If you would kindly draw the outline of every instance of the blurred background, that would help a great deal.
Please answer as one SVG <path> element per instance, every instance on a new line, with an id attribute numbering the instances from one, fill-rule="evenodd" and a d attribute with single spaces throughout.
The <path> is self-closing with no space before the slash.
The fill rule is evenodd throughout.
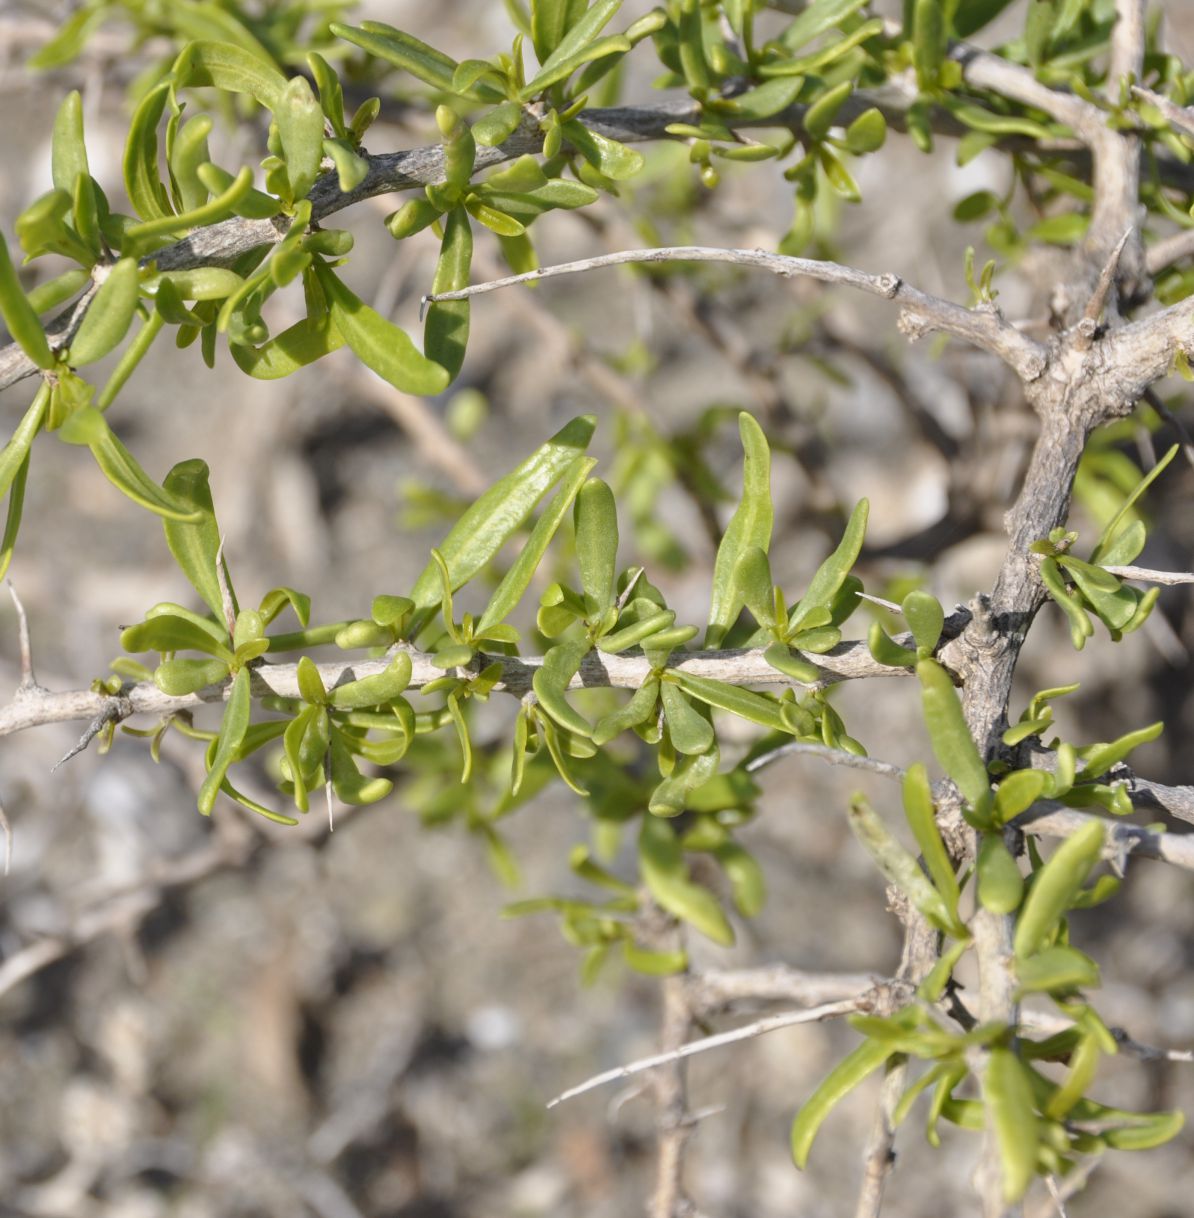
<path id="1" fill-rule="evenodd" d="M 0 1215 L 54 1218 L 535 1218 L 617 1218 L 642 1212 L 651 1189 L 654 1111 L 648 1096 L 611 1087 L 547 1112 L 545 1100 L 595 1071 L 653 1052 L 658 1038 L 658 983 L 612 964 L 588 989 L 551 916 L 504 921 L 500 910 L 515 897 L 577 891 L 566 857 L 589 834 L 582 804 L 557 782 L 504 824 L 522 884 L 504 886 L 483 843 L 453 813 L 462 788 L 398 782 L 393 796 L 336 823 L 280 830 L 221 803 L 210 821 L 195 812 L 202 748 L 170 734 L 155 766 L 145 741 L 120 734 L 106 757 L 94 747 L 51 774 L 81 725 L 33 731 L 0 743 L 0 797 L 15 835 L 10 871 L 0 882 Z M 949 607 L 989 586 L 1003 551 L 1001 524 L 1035 432 L 1033 418 L 996 363 L 955 345 L 904 342 L 887 303 L 714 266 L 652 275 L 614 270 L 478 299 L 464 374 L 441 401 L 404 398 L 341 351 L 288 380 L 264 384 L 161 342 L 108 417 L 155 477 L 186 456 L 206 459 L 233 575 L 247 601 L 282 583 L 311 592 L 319 622 L 366 615 L 373 594 L 406 590 L 462 506 L 577 413 L 600 417 L 594 450 L 620 498 L 623 564 L 643 562 L 683 622 L 704 623 L 714 545 L 741 487 L 736 411 L 755 413 L 775 450 L 776 580 L 797 591 L 834 543 L 856 498 L 870 497 L 872 525 L 860 573 L 877 594 L 923 584 Z M 116 493 L 81 448 L 38 444 L 12 580 L 28 610 L 38 680 L 53 689 L 85 688 L 118 653 L 117 631 L 159 600 L 191 600 L 155 520 Z M 794 1110 L 856 1037 L 832 1023 L 793 1028 L 694 1061 L 692 1107 L 712 1110 L 693 1138 L 688 1184 L 703 1213 L 720 1218 L 815 1218 L 852 1212 L 877 1087 L 863 1087 L 829 1121 L 805 1175 L 791 1167 L 786 1136 Z M 894 817 L 895 792 L 867 776 L 790 758 L 764 771 L 758 817 L 741 835 L 766 871 L 771 899 L 728 953 L 692 937 L 694 967 L 766 964 L 890 975 L 900 938 L 878 875 L 845 828 L 848 793 L 861 788 Z M 1191 782 L 1193 615 L 1189 591 L 1167 589 L 1148 628 L 1113 646 L 1102 631 L 1078 657 L 1054 608 L 1044 609 L 1022 658 L 1019 711 L 1035 689 L 1083 681 L 1057 709 L 1060 734 L 1087 743 L 1164 717 L 1166 734 L 1134 756 L 1139 772 L 1161 782 Z M 896 136 L 857 166 L 864 202 L 818 217 L 819 252 L 963 302 L 965 245 L 987 257 L 983 226 L 954 223 L 953 206 L 978 190 L 1007 188 L 1007 160 L 988 151 L 959 169 L 949 140 L 925 157 Z M 129 27 L 113 19 L 74 65 L 38 75 L 22 65 L 59 28 L 69 5 L 0 2 L 0 217 L 12 218 L 48 186 L 50 123 L 66 89 L 83 90 L 92 171 L 119 206 L 127 85 L 166 45 L 130 46 Z M 773 166 L 727 166 L 717 190 L 705 189 L 682 146 L 644 148 L 649 167 L 616 204 L 545 216 L 533 230 L 542 263 L 645 244 L 694 242 L 775 249 L 792 222 L 791 188 Z M 1144 1043 L 1183 1049 L 1194 1041 L 1194 885 L 1188 875 L 1136 861 L 1118 899 L 1075 920 L 1074 938 L 1104 964 L 1100 1011 Z M 374 307 L 411 328 L 435 267 L 434 237 L 394 244 L 380 222 L 398 204 L 383 198 L 341 216 L 357 238 L 347 280 Z M 1194 1189 L 1194 1134 L 1161 1150 L 1100 1163 L 1069 1214 L 1178 1218 Z M 977 1139 L 946 1128 L 941 1153 L 926 1148 L 915 1115 L 902 1136 L 886 1214 L 937 1218 L 966 1213 Z M 500 3 L 395 1 L 359 7 L 463 58 L 508 45 L 511 31 Z M 928 755 L 912 682 L 839 688 L 833 703 L 873 755 L 903 764 Z M 1156 527 L 1142 564 L 1186 571 L 1194 551 L 1193 472 L 1179 460 L 1148 497 Z M 1105 1102 L 1194 1110 L 1194 1066 L 1111 1061 L 1094 1094 Z M 1106 488 L 1176 438 L 1131 425 L 1096 443 L 1074 519 L 1089 538 Z M 425 110 L 393 97 L 365 143 L 372 152 L 437 142 Z M 514 707 L 495 705 L 479 729 L 498 792 Z M 260 159 L 260 131 L 228 124 L 213 135 L 225 165 Z M 0 686 L 19 678 L 16 616 L 0 603 Z M 1194 13 L 1180 2 L 1164 5 L 1171 49 L 1194 51 Z M 1015 269 L 995 281 L 1009 316 L 1027 315 L 1034 301 Z M 473 278 L 502 274 L 496 243 L 480 230 Z M 5 392 L 2 415 L 10 426 L 33 395 L 30 381 Z M 650 75 L 630 70 L 623 98 L 650 99 Z M 1163 385 L 1170 407 L 1192 424 L 1187 388 Z M 1030 1215 L 1056 1212 L 1034 1193 Z"/>

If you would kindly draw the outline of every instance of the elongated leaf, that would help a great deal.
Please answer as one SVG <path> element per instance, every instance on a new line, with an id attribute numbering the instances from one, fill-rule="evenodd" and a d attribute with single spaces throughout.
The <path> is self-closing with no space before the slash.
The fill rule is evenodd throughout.
<path id="1" fill-rule="evenodd" d="M 314 273 L 325 293 L 332 322 L 356 355 L 377 374 L 400 390 L 420 395 L 433 395 L 443 391 L 449 382 L 449 374 L 443 367 L 418 352 L 408 335 L 362 302 L 342 283 L 326 264 L 317 259 L 313 265 Z"/>
<path id="2" fill-rule="evenodd" d="M 530 11 L 530 32 L 535 53 L 541 64 L 546 62 L 552 53 L 560 44 L 564 37 L 584 13 L 589 0 L 531 0 Z"/>
<path id="3" fill-rule="evenodd" d="M 1001 915 L 1011 914 L 1020 906 L 1024 889 L 1024 879 L 1015 861 L 999 833 L 984 835 L 979 848 L 976 866 L 978 899 L 983 908 Z"/>
<path id="4" fill-rule="evenodd" d="M 249 728 L 251 715 L 250 671 L 243 667 L 235 677 L 224 713 L 218 738 L 214 743 L 214 751 L 209 762 L 208 772 L 198 796 L 198 810 L 205 815 L 210 815 L 220 788 Z"/>
<path id="5" fill-rule="evenodd" d="M 1023 1197 L 1036 1172 L 1039 1126 L 1034 1107 L 1033 1094 L 1023 1065 L 1012 1049 L 997 1047 L 990 1050 L 987 1068 L 983 1081 L 984 1099 L 991 1116 L 999 1148 L 1003 1177 L 1003 1194 L 1005 1202 L 1016 1203 Z"/>
<path id="6" fill-rule="evenodd" d="M 381 22 L 370 21 L 357 28 L 332 21 L 329 27 L 334 35 L 359 47 L 371 55 L 396 66 L 422 81 L 448 93 L 458 93 L 454 79 L 457 64 L 455 60 L 411 35 Z M 461 95 L 482 100 L 501 100 L 501 93 L 480 79 Z"/>
<path id="7" fill-rule="evenodd" d="M 791 730 L 783 716 L 778 702 L 759 693 L 709 678 L 677 670 L 673 673 L 682 688 L 695 697 L 708 704 L 731 712 L 750 721 L 774 730 L 787 733 Z"/>
<path id="8" fill-rule="evenodd" d="M 917 590 L 910 593 L 904 599 L 901 606 L 906 620 L 918 647 L 931 656 L 940 638 L 944 623 L 944 614 L 940 604 L 933 596 L 923 591 Z"/>
<path id="9" fill-rule="evenodd" d="M 165 654 L 183 650 L 197 650 L 217 657 L 230 664 L 233 653 L 229 650 L 227 637 L 212 622 L 195 620 L 196 615 L 189 615 L 184 612 L 161 612 L 121 632 L 120 641 L 122 648 L 131 653 L 155 651 Z"/>
<path id="10" fill-rule="evenodd" d="M 866 0 L 814 0 L 790 23 L 781 36 L 781 41 L 789 51 L 798 50 L 822 33 L 843 21 L 866 4 Z"/>
<path id="11" fill-rule="evenodd" d="M 752 416 L 744 412 L 739 415 L 739 430 L 744 453 L 742 498 L 727 526 L 718 548 L 713 575 L 709 623 L 705 637 L 705 647 L 719 647 L 745 603 L 743 591 L 737 577 L 737 564 L 747 547 L 756 547 L 766 553 L 770 543 L 774 515 L 770 486 L 770 451 L 764 433 Z"/>
<path id="12" fill-rule="evenodd" d="M 126 335 L 136 310 L 139 296 L 139 269 L 135 258 L 125 257 L 111 267 L 91 303 L 78 330 L 70 343 L 69 356 L 72 365 L 79 366 L 98 361 L 118 345 Z"/>
<path id="13" fill-rule="evenodd" d="M 483 634 L 494 625 L 503 621 L 521 600 L 541 562 L 549 544 L 565 518 L 585 479 L 597 463 L 595 458 L 578 457 L 569 466 L 561 481 L 559 490 L 546 510 L 542 513 L 525 545 L 495 591 L 477 626 L 477 634 Z"/>
<path id="14" fill-rule="evenodd" d="M 1062 844 L 1035 877 L 1017 923 L 1013 943 L 1016 956 L 1021 959 L 1027 958 L 1039 950 L 1051 936 L 1101 856 L 1105 838 L 1105 826 L 1098 820 L 1086 824 Z"/>
<path id="15" fill-rule="evenodd" d="M 989 797 L 990 783 L 988 773 L 967 726 L 961 704 L 949 673 L 934 660 L 922 660 L 917 665 L 917 674 L 921 683 L 925 719 L 934 753 L 948 776 L 956 783 L 964 798 L 976 809 L 983 807 Z"/>
<path id="16" fill-rule="evenodd" d="M 567 78 L 584 65 L 609 56 L 624 54 L 632 49 L 632 43 L 623 35 L 611 35 L 592 41 L 571 55 L 557 60 L 541 70 L 519 93 L 520 100 L 529 101 L 549 87 Z"/>
<path id="17" fill-rule="evenodd" d="M 31 455 L 27 452 L 11 481 L 4 533 L 0 543 L 0 579 L 5 578 L 11 563 L 22 517 L 25 491 Z"/>
<path id="18" fill-rule="evenodd" d="M 192 86 L 213 86 L 223 91 L 249 94 L 261 105 L 272 112 L 277 110 L 287 85 L 287 79 L 259 55 L 233 43 L 201 39 L 190 43 L 183 49 L 174 64 L 173 73 L 177 87 Z"/>
<path id="19" fill-rule="evenodd" d="M 164 479 L 163 488 L 181 504 L 188 505 L 196 518 L 190 521 L 167 518 L 163 521 L 167 544 L 180 568 L 219 622 L 224 618 L 223 598 L 217 573 L 217 556 L 220 546 L 220 536 L 208 480 L 208 466 L 200 459 L 191 459 L 175 465 Z M 239 609 L 225 562 L 224 577 L 231 595 L 234 615 Z"/>
<path id="20" fill-rule="evenodd" d="M 391 701 L 407 688 L 411 680 L 412 664 L 409 654 L 399 651 L 384 672 L 334 687 L 330 694 L 330 704 L 339 709 L 354 709 L 383 705 Z"/>
<path id="21" fill-rule="evenodd" d="M 425 332 L 425 346 L 428 357 L 446 369 L 450 377 L 454 379 L 462 366 L 468 339 L 470 314 L 470 302 L 456 301 L 433 302 L 428 309 Z M 432 288 L 433 293 L 454 291 L 468 286 L 473 247 L 472 231 L 467 211 L 461 206 L 448 213 L 444 230 L 444 236 Z"/>
<path id="22" fill-rule="evenodd" d="M 345 341 L 328 314 L 301 320 L 258 347 L 231 344 L 230 349 L 234 360 L 242 371 L 256 379 L 271 380 L 287 376 L 345 345 Z"/>
<path id="23" fill-rule="evenodd" d="M 622 732 L 646 722 L 654 713 L 660 690 L 660 680 L 655 677 L 649 677 L 624 706 L 602 717 L 593 729 L 592 738 L 597 747 L 603 746 Z"/>
<path id="24" fill-rule="evenodd" d="M 570 471 L 575 460 L 583 455 L 595 429 L 595 418 L 585 416 L 571 421 L 521 465 L 492 486 L 469 507 L 438 547 L 449 569 L 453 590 L 459 588 L 484 567 L 527 519 L 550 488 Z M 416 605 L 416 614 L 410 631 L 416 635 L 438 606 L 442 595 L 438 568 L 432 562 L 423 571 L 410 594 Z"/>
<path id="25" fill-rule="evenodd" d="M 617 654 L 639 644 L 649 645 L 651 637 L 671 628 L 675 621 L 675 612 L 670 610 L 659 610 L 599 638 L 597 644 L 600 650 L 609 654 Z"/>
<path id="26" fill-rule="evenodd" d="M 44 383 L 39 387 L 33 401 L 0 454 L 0 497 L 7 493 L 27 460 L 32 443 L 44 424 L 51 394 L 49 385 Z"/>
<path id="27" fill-rule="evenodd" d="M 762 910 L 766 901 L 766 885 L 762 870 L 755 858 L 735 842 L 725 842 L 715 847 L 712 852 L 724 870 L 731 886 L 731 891 L 736 908 L 745 917 L 756 917 Z"/>
<path id="28" fill-rule="evenodd" d="M 815 610 L 828 608 L 848 577 L 862 549 L 869 511 L 869 502 L 862 498 L 854 508 L 838 547 L 822 564 L 814 576 L 805 595 L 792 611 L 789 621 L 789 630 L 794 631 L 801 627 Z"/>
<path id="29" fill-rule="evenodd" d="M 48 370 L 55 366 L 55 359 L 50 350 L 45 333 L 33 308 L 24 294 L 9 254 L 7 243 L 0 233 L 0 313 L 9 332 L 30 360 L 41 369 Z"/>
<path id="30" fill-rule="evenodd" d="M 1069 556 L 1062 556 L 1057 559 L 1058 564 L 1070 575 L 1086 600 L 1105 624 L 1112 630 L 1122 630 L 1135 614 L 1139 600 L 1139 594 L 1125 585 L 1115 576 L 1099 567 Z"/>
<path id="31" fill-rule="evenodd" d="M 577 639 L 557 644 L 546 652 L 543 663 L 536 671 L 533 678 L 533 688 L 541 707 L 560 726 L 583 737 L 591 737 L 592 727 L 567 701 L 565 691 L 578 669 L 581 661 L 591 648 L 587 639 Z"/>
<path id="32" fill-rule="evenodd" d="M 864 798 L 856 795 L 847 814 L 851 830 L 872 857 L 888 881 L 902 892 L 917 909 L 936 926 L 959 937 L 965 936 L 966 932 L 949 908 L 945 899 L 924 874 L 916 860 L 892 835 Z"/>
<path id="33" fill-rule="evenodd" d="M 677 837 L 672 827 L 658 817 L 647 815 L 643 820 L 638 842 L 639 864 L 644 883 L 661 907 L 720 945 L 729 947 L 734 941 L 733 931 L 716 899 L 710 891 L 694 883 L 690 878 Z"/>
<path id="34" fill-rule="evenodd" d="M 115 487 L 136 503 L 162 516 L 189 522 L 198 522 L 202 514 L 154 482 L 115 436 L 101 413 L 93 407 L 86 407 L 69 418 L 60 430 L 60 436 L 64 441 L 88 446 L 102 472 Z"/>
<path id="35" fill-rule="evenodd" d="M 648 803 L 648 810 L 654 817 L 668 817 L 677 816 L 689 806 L 691 796 L 717 777 L 717 771 L 720 760 L 720 753 L 716 740 L 707 751 L 698 755 L 683 756 L 675 766 L 671 775 L 658 785 L 652 793 Z"/>
<path id="36" fill-rule="evenodd" d="M 57 112 L 53 128 L 51 150 L 51 175 L 55 188 L 73 194 L 78 176 L 90 174 L 85 145 L 81 93 L 73 89 L 63 100 Z"/>
<path id="37" fill-rule="evenodd" d="M 158 169 L 157 158 L 158 147 L 156 129 L 161 118 L 171 86 L 168 82 L 163 82 L 147 94 L 134 113 L 125 146 L 123 166 L 126 191 L 137 213 L 145 220 L 161 219 L 173 215 Z"/>
<path id="38" fill-rule="evenodd" d="M 1149 472 L 1141 479 L 1129 494 L 1117 513 L 1108 523 L 1100 536 L 1091 557 L 1092 563 L 1104 563 L 1113 561 L 1105 555 L 1121 524 L 1143 494 L 1175 458 L 1180 446 L 1174 444 Z"/>
<path id="39" fill-rule="evenodd" d="M 861 1084 L 867 1077 L 884 1064 L 895 1051 L 894 1047 L 886 1043 L 868 1039 L 834 1067 L 798 1112 L 791 1129 L 791 1152 L 796 1166 L 801 1170 L 805 1168 L 814 1141 L 821 1126 L 832 1110 L 847 1094 Z"/>
<path id="40" fill-rule="evenodd" d="M 149 220 L 137 225 L 131 225 L 125 229 L 126 243 L 139 243 L 183 232 L 229 218 L 237 213 L 237 207 L 249 194 L 252 189 L 253 175 L 250 168 L 244 166 L 224 191 L 190 211 Z"/>
<path id="41" fill-rule="evenodd" d="M 673 745 L 677 752 L 686 755 L 698 755 L 706 752 L 713 744 L 714 736 L 712 727 L 705 716 L 698 712 L 682 693 L 680 687 L 672 681 L 664 680 L 660 690 L 664 711 Z"/>
<path id="42" fill-rule="evenodd" d="M 1080 988 L 1097 988 L 1100 984 L 1099 967 L 1087 956 L 1073 947 L 1058 946 L 1046 949 L 1025 960 L 1017 962 L 1016 973 L 1020 993 L 1044 992 L 1061 995 Z"/>
<path id="43" fill-rule="evenodd" d="M 600 479 L 590 479 L 581 489 L 574 507 L 577 557 L 587 606 L 594 615 L 603 614 L 613 603 L 619 537 L 616 506 L 613 494 L 608 485 Z"/>
<path id="44" fill-rule="evenodd" d="M 1078 751 L 1078 756 L 1084 760 L 1085 765 L 1081 775 L 1084 780 L 1102 775 L 1129 755 L 1135 748 L 1158 738 L 1164 729 L 1164 723 L 1159 721 L 1144 728 L 1128 733 L 1111 743 L 1086 746 Z"/>
<path id="45" fill-rule="evenodd" d="M 909 768 L 903 781 L 902 791 L 905 813 L 933 883 L 945 902 L 951 918 L 956 921 L 959 896 L 959 886 L 953 864 L 946 849 L 938 826 L 927 772 L 924 766 L 918 763 Z"/>
<path id="46" fill-rule="evenodd" d="M 571 120 L 562 124 L 563 137 L 583 156 L 585 160 L 605 176 L 616 181 L 622 181 L 634 177 L 642 168 L 645 163 L 642 154 L 619 142 L 586 128 L 579 120 Z"/>
<path id="47" fill-rule="evenodd" d="M 916 663 L 918 658 L 917 652 L 898 644 L 888 636 L 880 622 L 871 623 L 868 634 L 868 648 L 872 656 L 878 663 L 893 667 L 908 667 Z"/>

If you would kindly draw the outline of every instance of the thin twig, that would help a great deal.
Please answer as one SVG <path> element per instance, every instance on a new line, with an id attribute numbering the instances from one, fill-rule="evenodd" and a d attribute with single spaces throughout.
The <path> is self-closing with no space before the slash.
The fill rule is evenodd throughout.
<path id="1" fill-rule="evenodd" d="M 832 262 L 786 256 L 766 251 L 697 246 L 681 246 L 619 251 L 564 263 L 424 297 L 423 304 L 452 300 L 463 300 L 511 286 L 621 265 L 678 262 L 712 262 L 759 268 L 785 278 L 800 274 L 831 284 L 846 286 L 890 300 L 899 300 L 905 307 L 900 329 L 913 338 L 938 329 L 998 355 L 1024 380 L 1033 381 L 1042 374 L 1048 362 L 1046 349 L 1014 328 L 994 309 L 971 310 L 913 288 L 891 273 L 876 275 Z"/>
<path id="2" fill-rule="evenodd" d="M 36 692 L 41 688 L 37 683 L 33 664 L 29 624 L 25 609 L 11 580 L 6 582 L 18 617 L 18 635 L 21 670 L 21 678 L 17 693 Z"/>
<path id="3" fill-rule="evenodd" d="M 1182 420 L 1169 409 L 1156 391 L 1150 388 L 1143 393 L 1144 398 L 1153 409 L 1174 428 L 1178 435 L 1182 448 L 1183 455 L 1189 464 L 1194 468 L 1194 439 Z"/>
<path id="4" fill-rule="evenodd" d="M 1138 84 L 1132 84 L 1131 93 L 1154 106 L 1173 125 L 1190 135 L 1194 135 L 1194 109 L 1178 105 L 1162 95 L 1148 88 Z"/>
<path id="5" fill-rule="evenodd" d="M 1194 573 L 1161 571 L 1129 565 L 1107 565 L 1103 569 L 1120 578 L 1168 586 L 1173 586 L 1194 583 Z"/>
<path id="6" fill-rule="evenodd" d="M 0 830 L 3 834 L 5 846 L 4 876 L 7 877 L 10 873 L 11 864 L 13 855 L 13 833 L 10 822 L 1 803 L 0 805 Z"/>
<path id="7" fill-rule="evenodd" d="M 683 1059 L 784 1028 L 811 1022 L 817 1022 L 867 1009 L 869 1002 L 869 991 L 850 999 L 807 1009 L 773 1015 L 745 1026 L 688 1043 L 677 1049 L 643 1058 L 601 1073 L 553 1098 L 546 1105 L 549 1109 L 598 1087 Z"/>
<path id="8" fill-rule="evenodd" d="M 749 772 L 755 772 L 770 765 L 784 756 L 800 754 L 814 756 L 831 764 L 862 770 L 899 780 L 905 776 L 905 769 L 893 763 L 858 755 L 820 744 L 793 741 L 782 745 L 751 760 L 744 768 Z"/>

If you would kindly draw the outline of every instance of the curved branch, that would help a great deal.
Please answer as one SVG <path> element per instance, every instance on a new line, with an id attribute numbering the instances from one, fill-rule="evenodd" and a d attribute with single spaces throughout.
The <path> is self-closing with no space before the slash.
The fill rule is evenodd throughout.
<path id="1" fill-rule="evenodd" d="M 904 307 L 900 320 L 900 329 L 913 340 L 931 331 L 943 331 L 999 356 L 1025 381 L 1033 381 L 1042 375 L 1048 363 L 1048 350 L 1014 327 L 994 308 L 969 309 L 918 290 L 891 273 L 873 274 L 832 262 L 787 256 L 766 251 L 695 246 L 682 246 L 620 251 L 547 267 L 453 291 L 425 296 L 424 303 L 467 299 L 506 287 L 625 264 L 676 262 L 714 262 L 759 268 L 785 278 L 801 275 L 900 302 Z"/>

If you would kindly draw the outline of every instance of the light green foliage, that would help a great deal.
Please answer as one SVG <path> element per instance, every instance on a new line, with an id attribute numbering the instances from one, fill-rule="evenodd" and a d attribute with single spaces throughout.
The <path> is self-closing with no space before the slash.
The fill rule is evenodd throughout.
<path id="1" fill-rule="evenodd" d="M 722 948 L 763 905 L 766 885 L 745 833 L 761 792 L 747 768 L 789 741 L 866 755 L 831 702 L 820 658 L 865 640 L 875 662 L 916 672 L 929 748 L 946 780 L 932 785 L 924 758 L 907 769 L 899 833 L 861 796 L 846 817 L 881 878 L 941 933 L 940 957 L 903 1008 L 852 1020 L 864 1038 L 799 1109 L 791 1135 L 800 1168 L 833 1105 L 889 1061 L 925 1062 L 894 1108 L 897 1125 L 924 1096 L 927 1140 L 937 1146 L 941 1121 L 995 1134 L 1009 1205 L 1042 1173 L 1063 1174 L 1084 1154 L 1158 1146 L 1181 1129 L 1181 1115 L 1108 1109 L 1088 1098 L 1098 1064 L 1118 1046 L 1083 994 L 1100 983 L 1098 964 L 1069 943 L 1069 918 L 1115 894 L 1119 880 L 1093 874 L 1106 846 L 1106 818 L 1134 810 L 1119 764 L 1162 730 L 1158 723 L 1086 746 L 1053 739 L 1054 702 L 1078 686 L 1041 690 L 997 742 L 975 741 L 947 658 L 956 623 L 928 591 L 909 591 L 898 607 L 908 632 L 893 638 L 879 620 L 847 639 L 860 598 L 869 501 L 857 497 L 833 548 L 798 597 L 772 576 L 772 445 L 753 415 L 714 405 L 688 428 L 664 436 L 642 411 L 617 414 L 610 467 L 596 477 L 592 416 L 571 421 L 470 504 L 431 504 L 453 520 L 412 587 L 387 587 L 356 620 L 312 623 L 312 598 L 290 586 L 267 590 L 253 610 L 236 600 L 203 461 L 180 460 L 159 484 L 119 439 L 105 413 L 162 334 L 213 364 L 222 345 L 250 378 L 294 376 L 342 347 L 399 391 L 435 398 L 469 372 L 469 301 L 430 301 L 420 351 L 408 333 L 358 298 L 353 233 L 329 225 L 345 194 L 378 194 L 392 178 L 393 160 L 361 144 L 387 96 L 424 111 L 440 132 L 414 192 L 384 222 L 392 238 L 437 252 L 432 295 L 469 286 L 475 239 L 493 240 L 515 273 L 537 268 L 536 225 L 554 212 L 594 209 L 625 192 L 645 233 L 655 224 L 646 206 L 666 172 L 677 225 L 687 224 L 700 190 L 781 165 L 796 217 L 779 248 L 833 257 L 829 217 L 862 197 L 854 162 L 905 135 L 926 151 L 944 118 L 960 130 L 957 162 L 1012 143 L 1015 169 L 1006 193 L 984 188 L 956 205 L 959 223 L 982 223 L 995 258 L 961 267 L 976 310 L 992 310 L 999 266 L 1019 263 L 1032 241 L 1071 246 L 1085 238 L 1095 197 L 1068 154 L 1073 134 L 1041 111 L 966 82 L 954 41 L 986 30 L 1008 0 L 906 0 L 901 24 L 887 24 L 859 0 L 773 5 L 752 0 L 668 0 L 628 24 L 620 0 L 507 0 L 516 40 L 464 62 L 385 22 L 361 21 L 340 0 L 256 5 L 88 0 L 33 59 L 35 68 L 68 64 L 107 21 L 165 56 L 131 85 L 122 182 L 135 216 L 114 213 L 88 159 L 80 94 L 68 93 L 53 119 L 49 182 L 11 226 L 27 262 L 51 255 L 70 264 L 27 294 L 0 236 L 0 316 L 42 382 L 0 454 L 0 493 L 9 495 L 0 574 L 15 552 L 33 446 L 44 431 L 88 450 L 114 489 L 162 519 L 167 546 L 204 608 L 159 603 L 120 636 L 126 655 L 99 689 L 148 680 L 164 695 L 226 702 L 213 731 L 167 713 L 150 747 L 172 728 L 206 746 L 198 809 L 209 815 L 221 794 L 274 821 L 294 825 L 324 789 L 350 805 L 382 801 L 395 786 L 428 826 L 456 822 L 477 838 L 502 884 L 521 882 L 502 824 L 557 780 L 585 800 L 591 841 L 572 851 L 571 874 L 600 897 L 537 897 L 508 906 L 508 915 L 552 912 L 591 982 L 610 958 L 653 976 L 686 970 L 687 950 L 644 941 L 644 913 L 654 906 Z M 1065 525 L 1036 540 L 1032 560 L 1080 650 L 1101 620 L 1114 640 L 1142 626 L 1157 599 L 1108 569 L 1135 563 L 1148 537 L 1141 501 L 1178 449 L 1142 474 L 1113 426 L 1093 436 L 1075 483 L 1075 500 L 1101 533 L 1084 559 Z M 947 1024 L 945 1000 L 973 940 L 973 910 L 1011 919 L 1016 994 L 1052 1000 L 1074 1026 L 1043 1041 L 1014 1026 Z M 1111 4 L 1031 0 L 1020 31 L 997 53 L 1078 99 L 1103 90 Z M 720 483 L 726 424 L 737 416 L 743 489 L 716 544 L 703 647 L 661 590 L 697 547 L 661 521 L 660 500 L 682 474 L 705 506 L 733 502 Z M 619 102 L 624 62 L 694 103 L 665 134 L 687 146 L 687 161 L 650 162 L 624 128 L 593 111 Z M 172 244 L 213 224 L 265 220 L 261 246 L 182 270 Z M 1104 105 L 1109 126 L 1131 125 L 1146 151 L 1190 162 L 1190 140 L 1127 92 Z M 1084 809 L 1090 821 L 1049 855 L 1021 854 L 1018 830 L 1041 799 Z M 232 115 L 260 137 L 248 164 L 226 168 L 211 161 L 217 125 Z M 232 785 L 239 765 L 267 755 L 285 811 L 260 803 Z M 1177 60 L 1149 51 L 1149 84 L 1184 106 L 1194 85 Z M 1148 173 L 1141 197 L 1149 215 L 1189 229 L 1185 205 Z M 521 697 L 504 730 L 475 732 L 476 705 L 511 689 Z M 52 349 L 40 316 L 86 294 L 88 307 Z M 746 688 L 724 664 L 740 648 L 768 665 L 766 688 Z M 1163 302 L 1194 294 L 1194 273 L 1174 266 L 1157 277 Z M 258 671 L 293 659 L 287 696 L 268 692 Z M 585 688 L 626 661 L 637 675 L 614 691 Z M 958 806 L 978 838 L 963 858 L 955 824 Z M 898 116 L 873 98 L 913 86 Z M 614 356 L 633 376 L 651 357 L 638 350 Z M 346 115 L 346 82 L 375 93 Z M 86 378 L 105 356 L 115 364 L 103 386 Z M 1065 1061 L 1065 1075 L 1047 1079 L 1034 1061 Z M 272 298 L 287 287 L 297 320 Z"/>

